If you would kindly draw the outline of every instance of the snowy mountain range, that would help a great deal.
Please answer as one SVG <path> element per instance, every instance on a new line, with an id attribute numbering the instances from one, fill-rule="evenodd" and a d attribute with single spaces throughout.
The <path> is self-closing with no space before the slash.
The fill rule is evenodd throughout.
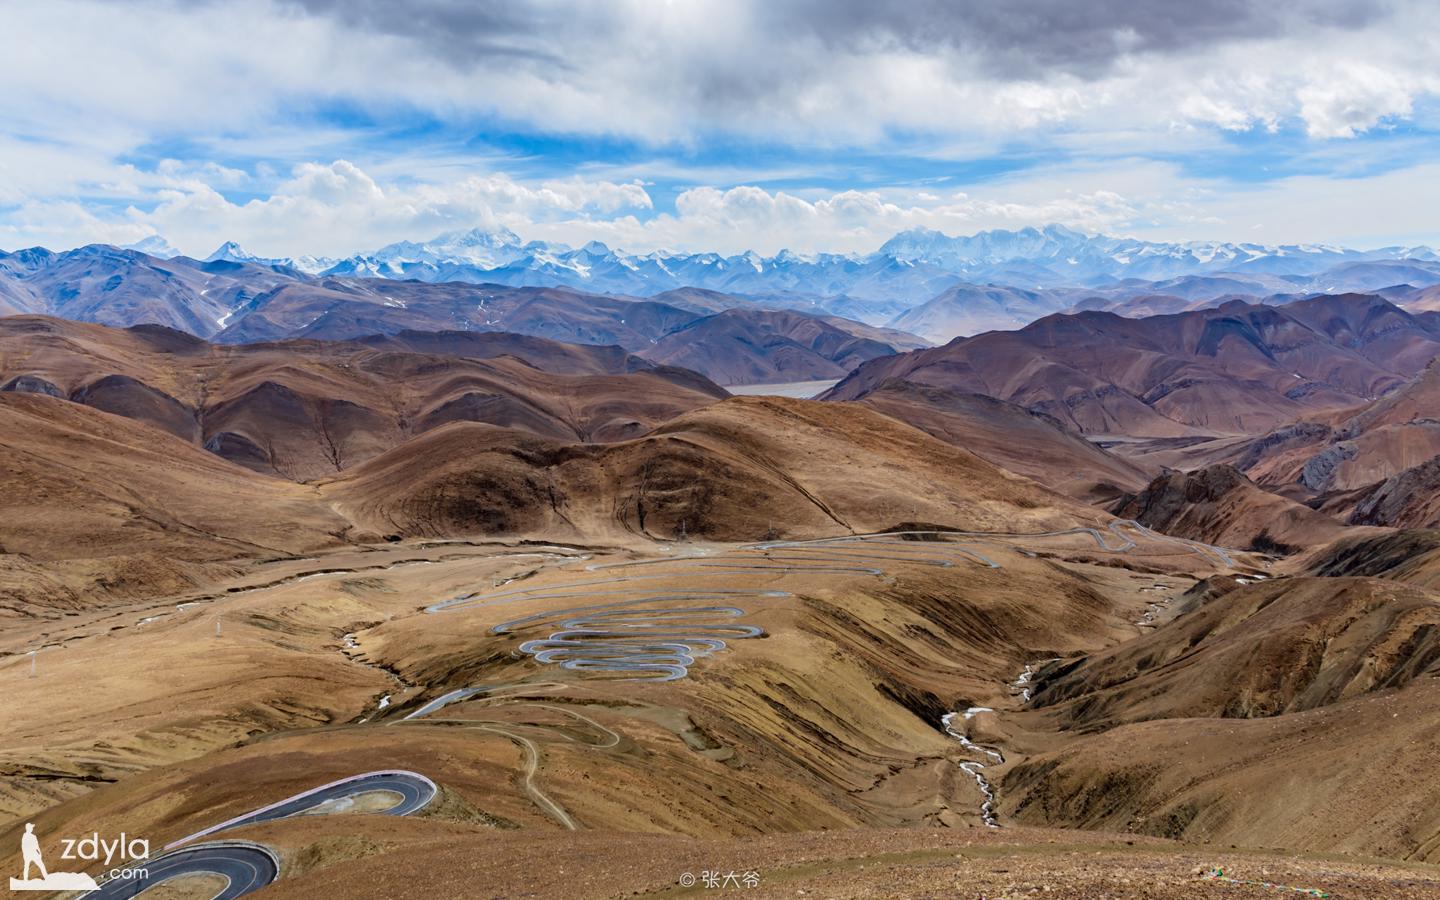
<path id="1" fill-rule="evenodd" d="M 403 241 L 343 259 L 303 257 L 266 260 L 229 241 L 205 259 L 287 267 L 311 275 L 493 283 L 514 286 L 566 286 L 593 292 L 646 296 L 682 287 L 698 287 L 722 292 L 766 296 L 843 297 L 910 307 L 958 283 L 1009 285 L 1026 289 L 1115 288 L 1132 279 L 1154 281 L 1220 273 L 1280 277 L 1302 290 L 1310 277 L 1344 263 L 1408 260 L 1440 263 L 1440 254 L 1428 247 L 1392 247 L 1363 251 L 1321 244 L 1269 246 L 1251 243 L 1207 242 L 1167 243 L 1083 233 L 1053 224 L 1047 227 L 986 231 L 956 238 L 925 228 L 898 233 L 872 254 L 797 254 L 786 250 L 768 258 L 752 252 L 728 256 L 715 253 L 668 253 L 628 254 L 594 241 L 577 248 L 541 241 L 526 242 L 509 229 L 454 231 L 423 242 Z"/>
<path id="2" fill-rule="evenodd" d="M 459 308 L 484 310 L 500 293 L 569 289 L 590 304 L 648 298 L 660 304 L 716 314 L 728 309 L 790 310 L 892 329 L 936 343 L 989 330 L 1018 328 L 1052 313 L 1085 308 L 1138 316 L 1201 307 L 1239 296 L 1274 303 L 1318 293 L 1375 292 L 1401 304 L 1426 302 L 1440 283 L 1440 254 L 1427 247 L 1393 247 L 1366 251 L 1323 245 L 1268 246 L 1219 242 L 1163 243 L 1082 233 L 1054 225 L 957 237 L 921 229 L 900 233 L 870 254 L 814 254 L 622 253 L 594 241 L 578 248 L 521 238 L 507 229 L 454 231 L 424 242 L 403 241 L 344 259 L 261 258 L 228 241 L 202 261 L 182 255 L 156 234 L 127 249 L 99 244 L 58 252 L 36 247 L 0 254 L 0 314 L 41 313 L 117 325 L 156 322 L 208 337 L 225 330 L 262 331 L 247 319 L 258 307 L 300 309 L 313 319 L 329 303 L 377 332 L 404 320 L 407 328 L 434 323 L 404 316 L 405 303 L 436 303 L 446 327 L 489 329 L 496 324 L 487 312 L 476 322 Z M 409 301 L 396 300 L 403 281 Z"/>

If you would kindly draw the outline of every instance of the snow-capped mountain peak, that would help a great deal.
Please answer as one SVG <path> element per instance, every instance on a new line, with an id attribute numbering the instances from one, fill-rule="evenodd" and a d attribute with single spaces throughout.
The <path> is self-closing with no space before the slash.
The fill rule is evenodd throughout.
<path id="1" fill-rule="evenodd" d="M 204 258 L 204 262 L 226 261 L 231 262 L 270 262 L 247 252 L 236 241 L 226 241 L 208 256 Z"/>
<path id="2" fill-rule="evenodd" d="M 169 244 L 164 237 L 158 234 L 152 234 L 136 242 L 124 246 L 120 249 L 133 250 L 154 257 L 164 259 L 170 259 L 182 255 L 180 251 Z"/>
<path id="3" fill-rule="evenodd" d="M 795 297 L 799 303 L 826 297 L 857 303 L 854 314 L 878 318 L 929 300 L 957 284 L 1011 286 L 1053 291 L 1056 296 L 1149 283 L 1168 291 L 1204 290 L 1174 283 L 1189 279 L 1220 284 L 1229 292 L 1249 290 L 1261 295 L 1298 290 L 1322 273 L 1342 264 L 1367 263 L 1371 278 L 1430 284 L 1413 266 L 1437 266 L 1440 255 L 1426 247 L 1393 247 L 1365 252 L 1318 243 L 1276 246 L 1224 241 L 1165 242 L 1087 233 L 1054 223 L 1041 227 L 990 230 L 955 237 L 923 226 L 897 233 L 872 254 L 781 251 L 769 257 L 752 250 L 728 255 L 711 252 L 651 252 L 629 255 L 594 239 L 577 248 L 556 242 L 525 240 L 507 228 L 473 228 L 445 232 L 425 241 L 400 241 L 338 261 L 320 258 L 261 259 L 228 241 L 206 259 L 288 267 L 311 275 L 563 287 L 643 297 L 687 286 L 741 295 Z"/>
<path id="4" fill-rule="evenodd" d="M 478 228 L 448 232 L 424 242 L 402 241 L 387 245 L 374 252 L 360 256 L 401 268 L 406 264 L 430 264 L 435 265 L 460 264 L 490 268 L 506 264 L 520 258 L 525 252 L 520 237 L 504 227 L 492 230 Z"/>

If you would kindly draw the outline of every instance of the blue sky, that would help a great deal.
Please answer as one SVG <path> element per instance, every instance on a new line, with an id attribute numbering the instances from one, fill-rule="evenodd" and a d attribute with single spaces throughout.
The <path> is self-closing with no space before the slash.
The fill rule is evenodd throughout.
<path id="1" fill-rule="evenodd" d="M 866 2 L 643 0 L 596 3 L 327 0 L 115 3 L 57 0 L 5 9 L 11 51 L 0 63 L 0 248 L 130 242 L 158 232 L 186 253 L 203 254 L 228 238 L 264 255 L 339 255 L 461 228 L 508 226 L 525 237 L 579 243 L 594 238 L 626 249 L 868 251 L 899 229 L 925 226 L 953 233 L 1051 223 L 1149 238 L 1379 244 L 1440 242 L 1440 10 L 1432 3 L 1353 0 L 1058 3 L 1054 0 Z"/>

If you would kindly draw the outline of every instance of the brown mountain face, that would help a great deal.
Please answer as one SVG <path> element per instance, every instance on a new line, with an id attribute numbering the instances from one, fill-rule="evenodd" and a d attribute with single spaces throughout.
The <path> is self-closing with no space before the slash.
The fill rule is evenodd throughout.
<path id="1" fill-rule="evenodd" d="M 1384 578 L 1433 589 L 1440 588 L 1440 531 L 1432 529 L 1381 530 L 1355 529 L 1354 533 L 1346 535 L 1333 543 L 1317 549 L 1306 557 L 1304 573 L 1327 577 L 1357 576 Z"/>
<path id="2" fill-rule="evenodd" d="M 1332 541 L 1345 531 L 1342 524 L 1329 516 L 1258 487 L 1234 467 L 1222 464 L 1191 472 L 1168 472 L 1159 476 L 1144 489 L 1115 510 L 1118 516 L 1134 519 L 1162 533 L 1226 547 L 1253 549 L 1264 552 L 1287 553 Z"/>
<path id="3" fill-rule="evenodd" d="M 898 352 L 922 349 L 933 345 L 930 341 L 914 334 L 891 327 L 874 326 L 836 315 L 814 314 L 814 317 L 858 338 L 865 339 L 888 345 Z"/>
<path id="4" fill-rule="evenodd" d="M 1376 525 L 1403 528 L 1440 528 L 1440 454 L 1428 461 L 1394 475 L 1350 501 L 1354 507 L 1348 521 L 1357 525 Z"/>
<path id="5" fill-rule="evenodd" d="M 1084 433 L 1163 437 L 1191 434 L 1254 434 L 1284 426 L 1310 413 L 1361 403 L 1400 385 L 1440 351 L 1440 328 L 1372 295 L 1347 295 L 1301 301 L 1277 308 L 1232 302 L 1215 309 L 1136 320 L 1095 312 L 1047 317 L 1018 331 L 986 334 L 865 364 L 825 396 L 829 399 L 858 399 L 890 378 L 999 397 L 1047 413 Z"/>
<path id="6" fill-rule="evenodd" d="M 1096 517 L 1095 512 L 908 426 L 861 407 L 794 400 L 737 397 L 675 418 L 642 438 L 604 446 L 580 446 L 476 424 L 455 425 L 427 433 L 324 484 L 322 492 L 362 528 L 411 536 L 456 537 L 495 532 L 538 532 L 616 537 L 642 535 L 665 540 L 684 534 L 716 540 L 756 540 L 782 526 L 788 535 L 806 537 L 843 530 L 874 531 L 905 521 L 933 522 L 975 530 L 1045 530 Z"/>
<path id="7" fill-rule="evenodd" d="M 1440 606 L 1429 591 L 1380 579 L 1299 577 L 1240 584 L 1229 578 L 1218 596 L 1197 597 L 1188 613 L 1123 646 L 1076 661 L 1046 680 L 1044 689 L 1036 694 L 1036 705 L 1059 718 L 1067 727 L 1089 729 L 1159 718 L 1255 718 L 1308 710 L 1369 693 L 1401 688 L 1416 679 L 1440 674 Z"/>
<path id="8" fill-rule="evenodd" d="M 1153 474 L 1097 446 L 1048 415 L 984 395 L 951 391 L 892 379 L 866 395 L 860 403 L 920 429 L 948 443 L 963 448 L 999 466 L 1087 502 L 1105 502 L 1143 489 Z"/>
<path id="9" fill-rule="evenodd" d="M 861 363 L 896 352 L 890 345 L 854 335 L 817 318 L 793 312 L 733 309 L 695 321 L 674 331 L 640 351 L 639 355 L 654 362 L 702 371 L 718 383 L 725 385 L 808 381 L 840 378 Z"/>
<path id="10" fill-rule="evenodd" d="M 0 496 L 4 496 L 5 519 L 0 541 L 0 608 L 13 609 L 22 602 L 58 607 L 81 603 L 80 598 L 135 596 L 190 586 L 216 562 L 260 556 L 300 554 L 335 545 L 349 523 L 315 501 L 311 490 L 252 472 L 154 426 L 40 393 L 0 392 L 0 437 L 4 452 L 0 467 Z"/>
<path id="11" fill-rule="evenodd" d="M 738 309 L 761 309 L 780 312 L 800 312 L 848 333 L 855 337 L 890 345 L 896 351 L 901 352 L 931 346 L 931 342 L 914 334 L 894 328 L 868 324 L 838 315 L 826 314 L 814 298 L 803 296 L 740 296 L 694 287 L 686 287 L 666 291 L 647 297 L 650 301 L 678 307 L 706 315 L 711 315 Z"/>
<path id="12" fill-rule="evenodd" d="M 1408 310 L 1415 312 L 1440 312 L 1440 285 L 1434 285 L 1429 287 L 1412 291 L 1400 301 L 1402 306 Z"/>
<path id="13" fill-rule="evenodd" d="M 790 311 L 732 307 L 741 301 L 730 298 L 730 306 L 713 315 L 655 301 L 587 294 L 563 288 L 516 288 L 456 283 L 431 284 L 364 279 L 327 279 L 317 284 L 293 283 L 258 298 L 247 315 L 218 336 L 220 342 L 241 343 L 296 338 L 347 340 L 381 334 L 437 332 L 453 336 L 442 342 L 459 349 L 458 331 L 504 331 L 570 343 L 615 345 L 658 363 L 689 367 L 719 382 L 728 384 L 839 378 L 861 362 L 895 352 L 895 348 L 879 339 L 888 331 L 832 317 L 818 317 Z M 916 346 L 914 336 L 904 335 L 906 346 Z"/>
<path id="14" fill-rule="evenodd" d="M 1421 758 L 1434 759 L 1439 723 L 1421 710 L 1440 699 L 1440 608 L 1432 591 L 1374 578 L 1297 577 L 1245 584 L 1226 578 L 1212 591 L 1196 591 L 1181 615 L 1132 642 L 1055 667 L 1035 693 L 1036 706 L 1055 726 L 1081 735 L 1061 749 L 1032 756 L 1008 772 L 1002 785 L 1008 807 L 1021 822 L 1126 830 L 1181 839 L 1389 852 L 1419 844 L 1423 854 L 1440 830 L 1435 791 L 1412 775 Z M 1365 796 L 1385 796 L 1397 818 L 1360 817 L 1339 829 L 1333 823 L 1344 811 L 1362 808 Z"/>
<path id="15" fill-rule="evenodd" d="M 570 375 L 619 375 L 657 367 L 615 345 L 572 344 L 507 332 L 440 331 L 436 332 L 407 330 L 392 334 L 377 334 L 356 338 L 355 342 L 374 349 L 480 359 L 510 356 L 524 360 L 547 372 Z"/>
<path id="16" fill-rule="evenodd" d="M 1191 442 L 1183 446 L 1144 448 L 1132 445 L 1122 448 L 1140 459 L 1150 458 L 1165 464 L 1187 468 L 1222 462 L 1234 465 L 1258 483 L 1306 497 L 1321 497 L 1324 510 L 1343 519 L 1355 512 L 1357 504 L 1386 481 L 1413 470 L 1409 482 L 1419 487 L 1425 483 L 1423 466 L 1440 454 L 1440 367 L 1429 363 L 1419 374 L 1375 400 L 1340 409 L 1316 413 L 1255 438 Z"/>
<path id="17" fill-rule="evenodd" d="M 399 338 L 362 344 L 301 341 L 237 346 L 211 345 L 183 334 L 146 326 L 123 330 L 35 317 L 0 319 L 0 381 L 8 389 L 50 391 L 81 404 L 142 421 L 256 471 L 301 481 L 333 473 L 396 446 L 415 434 L 455 421 L 484 422 L 561 440 L 606 441 L 632 437 L 681 412 L 717 401 L 725 392 L 691 371 L 649 367 L 608 375 L 558 374 L 543 369 L 626 369 L 645 365 L 615 348 L 584 348 L 533 338 Z M 523 353 L 529 360 L 507 355 L 484 359 L 381 349 L 406 342 Z"/>

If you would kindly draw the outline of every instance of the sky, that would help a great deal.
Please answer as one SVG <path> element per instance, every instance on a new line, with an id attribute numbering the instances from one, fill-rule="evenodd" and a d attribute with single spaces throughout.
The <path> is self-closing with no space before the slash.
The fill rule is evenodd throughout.
<path id="1" fill-rule="evenodd" d="M 612 0 L 593 2 L 422 0 L 0 1 L 0 248 L 135 242 L 157 233 L 188 255 L 205 255 L 227 239 L 263 256 L 339 256 L 461 229 L 508 227 L 526 239 L 603 243 L 629 251 L 869 252 L 897 231 L 922 226 L 954 234 L 1049 223 L 1156 240 L 1217 240 L 1350 245 L 1440 244 L 1440 7 L 1434 0 L 1162 0 Z"/>

